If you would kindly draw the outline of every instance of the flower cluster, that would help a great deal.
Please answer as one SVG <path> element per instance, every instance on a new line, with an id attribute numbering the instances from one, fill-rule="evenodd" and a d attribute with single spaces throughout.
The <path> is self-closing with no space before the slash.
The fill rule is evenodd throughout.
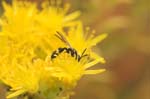
<path id="1" fill-rule="evenodd" d="M 67 99 L 71 93 L 77 82 L 83 75 L 88 74 L 96 74 L 105 71 L 105 69 L 91 70 L 87 69 L 98 63 L 105 63 L 104 58 L 99 56 L 90 49 L 107 36 L 107 34 L 102 34 L 95 37 L 95 32 L 84 31 L 82 23 L 79 19 L 77 19 L 81 12 L 77 11 L 67 15 L 69 5 L 67 4 L 62 7 L 60 0 L 50 0 L 54 2 L 52 4 L 47 1 L 44 1 L 39 9 L 36 3 L 32 3 L 28 1 L 21 1 L 13 0 L 11 4 L 7 4 L 4 0 L 3 4 L 4 12 L 0 19 L 0 28 L 1 26 L 0 35 L 0 82 L 4 84 L 9 88 L 7 93 L 6 98 L 16 98 L 30 99 L 30 97 L 34 99 Z"/>

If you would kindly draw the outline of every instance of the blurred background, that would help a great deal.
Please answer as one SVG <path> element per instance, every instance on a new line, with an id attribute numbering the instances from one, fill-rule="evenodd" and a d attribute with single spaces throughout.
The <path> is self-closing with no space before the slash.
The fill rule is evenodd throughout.
<path id="1" fill-rule="evenodd" d="M 97 34 L 104 33 L 108 33 L 108 37 L 96 47 L 92 50 L 94 50 L 101 55 L 106 59 L 107 63 L 103 65 L 99 64 L 93 68 L 105 68 L 108 70 L 104 73 L 99 75 L 85 76 L 78 82 L 78 86 L 75 89 L 75 95 L 72 96 L 71 99 L 150 99 L 150 4 L 149 0 L 61 0 L 64 2 L 70 2 L 71 6 L 70 12 L 77 10 L 80 10 L 82 13 L 81 17 L 80 17 L 83 22 L 85 26 L 89 26 L 93 29 L 95 29 Z M 40 3 L 44 0 L 29 0 L 31 1 Z M 0 91 L 0 96 L 4 95 Z M 2 86 L 0 86 L 0 89 L 3 90 Z M 11 0 L 7 0 L 8 2 Z"/>

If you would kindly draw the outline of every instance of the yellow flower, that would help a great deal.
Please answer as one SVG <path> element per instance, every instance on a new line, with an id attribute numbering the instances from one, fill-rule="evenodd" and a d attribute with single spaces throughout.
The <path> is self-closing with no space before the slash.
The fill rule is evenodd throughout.
<path id="1" fill-rule="evenodd" d="M 91 51 L 91 47 L 106 37 L 106 34 L 93 39 L 91 38 L 84 41 L 83 37 L 78 37 L 80 36 L 79 33 L 74 34 L 78 36 L 74 38 L 73 34 L 72 37 L 71 37 L 67 35 L 65 39 L 65 37 L 64 35 L 58 32 L 58 34 L 56 34 L 56 38 L 57 36 L 60 40 L 61 41 L 67 45 L 65 46 L 59 46 L 59 48 L 51 53 L 51 56 L 48 56 L 46 61 L 47 61 L 49 65 L 47 68 L 47 70 L 49 70 L 51 72 L 52 76 L 57 78 L 64 83 L 70 86 L 75 85 L 76 83 L 83 75 L 88 74 L 95 74 L 100 73 L 104 71 L 105 71 L 105 69 L 91 70 L 89 70 L 89 68 L 100 62 L 104 63 L 105 62 L 103 58 L 102 57 L 98 57 L 98 55 Z M 72 47 L 72 43 L 68 43 L 72 40 L 72 41 L 75 45 L 73 46 L 78 46 L 75 48 L 76 47 Z M 67 36 L 70 37 L 70 41 L 67 41 Z M 80 44 L 84 46 L 81 48 L 80 48 Z M 81 33 L 78 29 L 77 31 Z M 83 50 L 81 51 L 80 49 L 81 49 Z M 75 49 L 77 48 L 77 50 Z M 78 40 L 75 40 L 76 39 Z M 80 52 L 82 53 L 79 53 Z"/>
<path id="2" fill-rule="evenodd" d="M 92 62 L 96 60 L 93 60 L 89 57 L 87 53 L 84 54 L 88 56 L 86 56 L 82 57 L 79 61 L 78 58 L 79 58 L 77 55 L 77 59 L 75 54 L 74 53 L 74 57 L 70 54 L 72 53 L 68 53 L 67 50 L 64 50 L 64 51 L 58 54 L 58 56 L 57 56 L 53 59 L 49 57 L 47 57 L 47 61 L 49 64 L 49 66 L 47 66 L 47 69 L 50 73 L 51 71 L 52 76 L 57 78 L 61 81 L 68 86 L 74 86 L 81 77 L 86 74 L 95 74 L 100 73 L 105 71 L 105 69 L 91 70 L 86 70 L 89 68 L 96 64 Z"/>
<path id="3" fill-rule="evenodd" d="M 4 12 L 1 18 L 0 19 L 0 24 L 2 29 L 1 30 L 1 35 L 5 35 L 6 37 L 10 37 L 8 38 L 15 40 L 13 41 L 17 41 L 21 43 L 25 43 L 23 42 L 28 39 L 29 40 L 30 40 L 32 36 L 33 39 L 33 37 L 35 33 L 34 33 L 36 30 L 36 25 L 34 21 L 34 18 L 37 12 L 36 5 L 34 4 L 32 4 L 28 2 L 18 2 L 20 1 L 13 0 L 12 5 L 8 4 L 4 2 L 3 1 Z"/>
<path id="4" fill-rule="evenodd" d="M 59 2 L 57 2 L 58 1 L 62 1 L 60 0 L 56 0 L 56 1 L 56 5 L 53 6 L 52 4 L 50 7 L 49 2 L 44 2 L 42 7 L 41 9 L 43 10 L 39 11 L 39 12 L 37 16 L 36 17 L 37 22 L 40 24 L 39 30 L 40 28 L 41 30 L 41 32 L 46 32 L 48 34 L 55 34 L 57 30 L 58 31 L 62 31 L 63 28 L 66 27 L 74 25 L 78 24 L 77 23 L 77 22 L 76 18 L 79 17 L 80 13 L 81 12 L 77 11 L 67 15 L 68 10 L 69 6 L 67 3 L 64 7 L 64 8 L 61 7 Z M 54 0 L 50 0 L 52 1 Z"/>
<path id="5" fill-rule="evenodd" d="M 30 43 L 35 51 L 39 50 L 43 53 L 48 54 L 51 49 L 49 45 L 50 42 L 51 44 L 51 36 L 53 36 L 56 32 L 57 31 L 64 31 L 62 30 L 66 27 L 69 27 L 76 24 L 76 20 L 75 20 L 79 15 L 80 14 L 78 11 L 67 15 L 67 12 L 68 6 L 63 8 L 59 7 L 61 6 L 54 5 L 56 6 L 50 5 L 49 6 L 48 1 L 44 2 L 42 8 L 40 9 L 38 9 L 37 5 L 33 3 L 26 1 L 13 0 L 11 5 L 4 2 L 3 1 L 4 12 L 2 16 L 0 18 L 0 22 L 1 28 L 0 35 L 4 37 L 4 36 L 10 39 L 19 44 L 21 45 L 19 46 L 23 46 L 27 43 Z M 55 4 L 55 0 L 51 0 L 54 2 Z"/>
<path id="6" fill-rule="evenodd" d="M 48 66 L 48 70 L 52 71 L 53 76 L 57 77 L 63 81 L 64 83 L 68 83 L 68 85 L 75 85 L 76 83 L 83 75 L 88 74 L 95 74 L 100 73 L 104 71 L 105 71 L 105 69 L 91 70 L 88 69 L 98 63 L 105 63 L 105 62 L 104 58 L 98 55 L 90 49 L 98 43 L 100 42 L 107 37 L 107 35 L 106 33 L 99 35 L 95 37 L 94 34 L 94 32 L 90 34 L 90 33 L 88 34 L 89 31 L 84 32 L 83 28 L 82 23 L 78 22 L 78 23 L 77 27 L 74 27 L 70 29 L 68 34 L 62 33 L 62 34 L 67 41 L 69 41 L 66 43 L 70 43 L 69 45 L 64 43 L 61 38 L 62 37 L 57 38 L 59 37 L 54 38 L 60 39 L 58 41 L 63 43 L 65 44 L 58 45 L 60 44 L 55 44 L 54 48 L 55 50 L 59 48 L 68 48 L 70 47 L 76 50 L 79 56 L 80 54 L 80 57 L 86 48 L 85 55 L 89 55 L 89 57 L 83 57 L 81 62 L 78 61 L 73 57 L 65 51 L 62 53 L 58 53 L 58 56 L 52 61 L 50 57 L 50 55 L 47 59 L 50 65 Z M 52 52 L 51 55 L 53 54 Z"/>
<path id="7" fill-rule="evenodd" d="M 39 87 L 39 82 L 43 73 L 43 66 L 42 66 L 44 62 L 41 60 L 40 59 L 34 60 L 34 56 L 35 56 L 32 49 L 28 48 L 19 48 L 17 45 L 17 49 L 15 45 L 13 46 L 10 45 L 10 48 L 7 54 L 2 56 L 0 56 L 0 80 L 5 84 L 10 87 L 11 87 L 10 92 L 7 97 L 8 98 L 12 98 L 18 96 L 27 92 L 32 93 L 36 93 L 38 91 Z"/>
<path id="8" fill-rule="evenodd" d="M 84 31 L 83 26 L 81 22 L 78 22 L 78 23 L 77 27 L 74 27 L 70 28 L 70 30 L 68 32 L 67 38 L 69 42 L 70 42 L 72 47 L 74 48 L 81 54 L 82 52 L 85 48 L 90 50 L 90 56 L 95 59 L 96 59 L 93 63 L 97 61 L 102 62 L 100 63 L 105 63 L 105 62 L 104 58 L 99 56 L 94 52 L 91 50 L 93 46 L 94 46 L 99 43 L 107 37 L 107 34 L 105 33 L 101 34 L 96 36 L 95 33 L 95 31 L 93 31 L 90 33 L 89 34 L 89 29 L 88 27 L 86 31 Z"/>
<path id="9" fill-rule="evenodd" d="M 79 79 L 84 75 L 89 74 L 95 74 L 100 73 L 105 71 L 105 69 L 90 70 L 88 69 L 98 63 L 105 63 L 104 58 L 99 56 L 92 51 L 92 47 L 104 39 L 107 35 L 106 34 L 98 35 L 96 38 L 92 33 L 84 32 L 82 24 L 79 20 L 76 20 L 80 13 L 79 12 L 75 12 L 67 15 L 68 6 L 61 8 L 60 6 L 60 2 L 55 2 L 55 0 L 50 0 L 54 2 L 49 6 L 48 2 L 44 2 L 40 10 L 37 5 L 26 1 L 21 1 L 13 0 L 12 5 L 7 4 L 3 1 L 4 12 L 0 19 L 1 30 L 0 33 L 0 80 L 5 84 L 11 88 L 8 93 L 7 98 L 13 98 L 26 93 L 28 98 L 28 94 L 38 95 L 43 96 L 46 98 L 55 99 L 59 93 L 63 93 L 68 92 L 67 97 L 71 93 L 67 91 L 69 91 L 73 89 Z M 59 37 L 55 35 L 58 30 L 63 37 Z M 58 52 L 58 51 L 60 47 L 64 51 Z M 68 31 L 64 30 L 67 26 Z M 61 92 L 61 88 L 64 90 Z M 56 52 L 53 51 L 56 50 Z"/>

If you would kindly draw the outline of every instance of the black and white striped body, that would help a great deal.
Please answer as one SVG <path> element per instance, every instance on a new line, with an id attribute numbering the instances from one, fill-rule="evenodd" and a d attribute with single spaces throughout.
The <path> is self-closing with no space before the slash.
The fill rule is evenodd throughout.
<path id="1" fill-rule="evenodd" d="M 59 48 L 52 53 L 51 56 L 51 60 L 52 60 L 56 58 L 57 58 L 57 56 L 63 52 L 65 52 L 69 54 L 73 57 L 76 59 L 74 60 L 77 60 L 79 62 L 81 58 L 80 54 L 79 56 L 76 50 L 72 48 L 69 48 L 65 47 L 63 48 Z"/>
<path id="2" fill-rule="evenodd" d="M 69 46 L 67 47 L 65 47 L 61 48 L 61 47 L 54 51 L 51 55 L 51 60 L 56 59 L 54 58 L 58 58 L 56 57 L 61 54 L 63 52 L 67 53 L 73 57 L 75 58 L 75 61 L 76 59 L 79 63 L 80 61 L 83 57 L 88 56 L 86 53 L 84 56 L 84 54 L 86 50 L 85 48 L 81 55 L 79 55 L 77 51 L 73 48 L 72 47 L 71 45 L 63 35 L 57 31 L 56 30 L 57 34 L 54 35 L 67 45 Z"/>

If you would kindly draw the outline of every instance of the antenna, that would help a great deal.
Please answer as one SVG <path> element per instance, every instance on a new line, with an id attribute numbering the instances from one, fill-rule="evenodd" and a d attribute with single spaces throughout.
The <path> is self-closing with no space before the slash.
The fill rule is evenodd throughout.
<path id="1" fill-rule="evenodd" d="M 56 37 L 60 39 L 60 40 L 66 44 L 71 48 L 72 48 L 70 44 L 67 40 L 60 32 L 56 31 L 58 33 L 54 35 L 56 36 Z"/>

